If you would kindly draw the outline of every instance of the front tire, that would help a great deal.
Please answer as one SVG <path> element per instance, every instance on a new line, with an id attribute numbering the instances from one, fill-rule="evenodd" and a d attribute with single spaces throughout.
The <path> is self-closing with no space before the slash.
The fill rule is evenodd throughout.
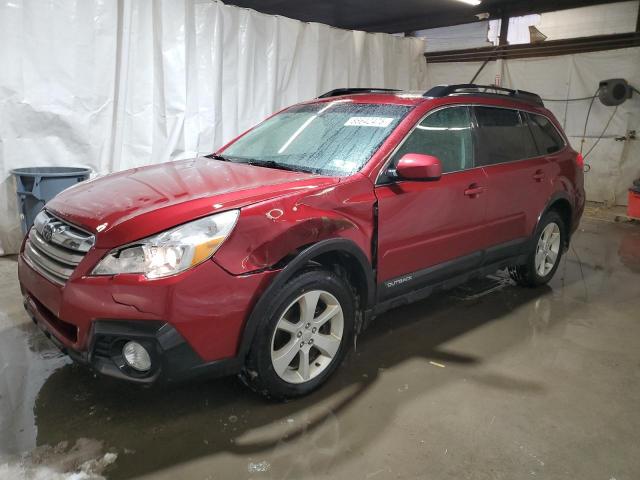
<path id="1" fill-rule="evenodd" d="M 553 210 L 546 213 L 541 220 L 534 236 L 533 246 L 524 265 L 516 266 L 509 269 L 512 278 L 520 285 L 530 287 L 540 286 L 549 282 L 557 270 L 566 244 L 566 226 L 562 218 L 557 212 Z"/>
<path id="2" fill-rule="evenodd" d="M 258 327 L 254 337 L 245 368 L 241 374 L 243 381 L 254 390 L 268 397 L 283 399 L 306 395 L 324 383 L 340 364 L 346 353 L 353 337 L 356 302 L 352 290 L 347 282 L 335 273 L 324 270 L 308 270 L 291 279 L 274 297 L 267 308 L 264 320 Z"/>

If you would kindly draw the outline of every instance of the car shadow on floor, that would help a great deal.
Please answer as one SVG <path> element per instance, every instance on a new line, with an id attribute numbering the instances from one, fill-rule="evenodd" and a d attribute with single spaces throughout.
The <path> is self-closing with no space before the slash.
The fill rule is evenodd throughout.
<path id="1" fill-rule="evenodd" d="M 382 430 L 400 404 L 463 376 L 492 388 L 535 394 L 543 391 L 538 383 L 497 373 L 476 372 L 476 366 L 526 340 L 536 328 L 550 328 L 558 316 L 541 314 L 542 327 L 536 325 L 536 314 L 513 315 L 522 307 L 549 296 L 551 288 L 522 289 L 494 276 L 414 304 L 393 310 L 380 317 L 357 340 L 356 347 L 328 383 L 307 397 L 284 403 L 270 402 L 249 391 L 235 378 L 191 382 L 167 388 L 144 388 L 97 376 L 82 367 L 67 364 L 49 376 L 40 390 L 34 405 L 38 445 L 55 445 L 62 441 L 72 443 L 79 438 L 98 439 L 108 448 L 119 453 L 118 461 L 107 471 L 109 478 L 128 478 L 150 473 L 221 452 L 256 458 L 270 451 L 271 457 L 286 451 L 291 442 L 309 441 L 322 433 L 330 443 L 340 442 L 347 445 L 331 455 L 331 462 L 339 462 L 350 450 L 348 445 L 362 449 Z M 384 406 L 355 426 L 343 419 L 345 411 L 361 408 L 368 391 L 377 388 L 380 378 L 405 362 L 417 362 L 410 377 L 398 376 L 399 383 L 382 395 Z M 492 322 L 518 322 L 517 327 L 500 329 L 505 332 L 479 353 L 449 350 L 446 344 Z"/>

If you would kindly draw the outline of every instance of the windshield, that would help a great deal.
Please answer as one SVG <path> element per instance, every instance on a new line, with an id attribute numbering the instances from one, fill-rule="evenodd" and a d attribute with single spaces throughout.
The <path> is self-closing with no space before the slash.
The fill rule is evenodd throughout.
<path id="1" fill-rule="evenodd" d="M 222 154 L 227 160 L 316 173 L 328 175 L 348 175 L 356 172 L 368 161 L 379 146 L 393 130 L 411 107 L 396 105 L 374 104 L 357 104 L 344 101 L 328 102 L 295 106 L 274 116 L 262 123 L 224 150 Z"/>

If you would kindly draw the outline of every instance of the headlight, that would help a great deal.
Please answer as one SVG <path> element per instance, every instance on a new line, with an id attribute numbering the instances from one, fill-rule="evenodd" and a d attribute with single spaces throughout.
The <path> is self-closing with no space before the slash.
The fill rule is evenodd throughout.
<path id="1" fill-rule="evenodd" d="M 93 270 L 92 275 L 111 275 L 125 273 L 134 273 L 143 274 L 148 278 L 159 278 L 169 276 L 183 271 L 199 264 L 208 259 L 214 254 L 234 228 L 239 214 L 239 210 L 232 210 L 200 219 L 169 230 L 127 246 L 112 250 Z"/>

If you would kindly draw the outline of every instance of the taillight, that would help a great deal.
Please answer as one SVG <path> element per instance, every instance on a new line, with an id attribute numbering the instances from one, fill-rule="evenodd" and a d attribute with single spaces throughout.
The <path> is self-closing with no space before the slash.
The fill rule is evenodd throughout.
<path id="1" fill-rule="evenodd" d="M 582 154 L 580 153 L 578 153 L 576 157 L 576 165 L 580 168 L 584 168 L 584 158 Z"/>

